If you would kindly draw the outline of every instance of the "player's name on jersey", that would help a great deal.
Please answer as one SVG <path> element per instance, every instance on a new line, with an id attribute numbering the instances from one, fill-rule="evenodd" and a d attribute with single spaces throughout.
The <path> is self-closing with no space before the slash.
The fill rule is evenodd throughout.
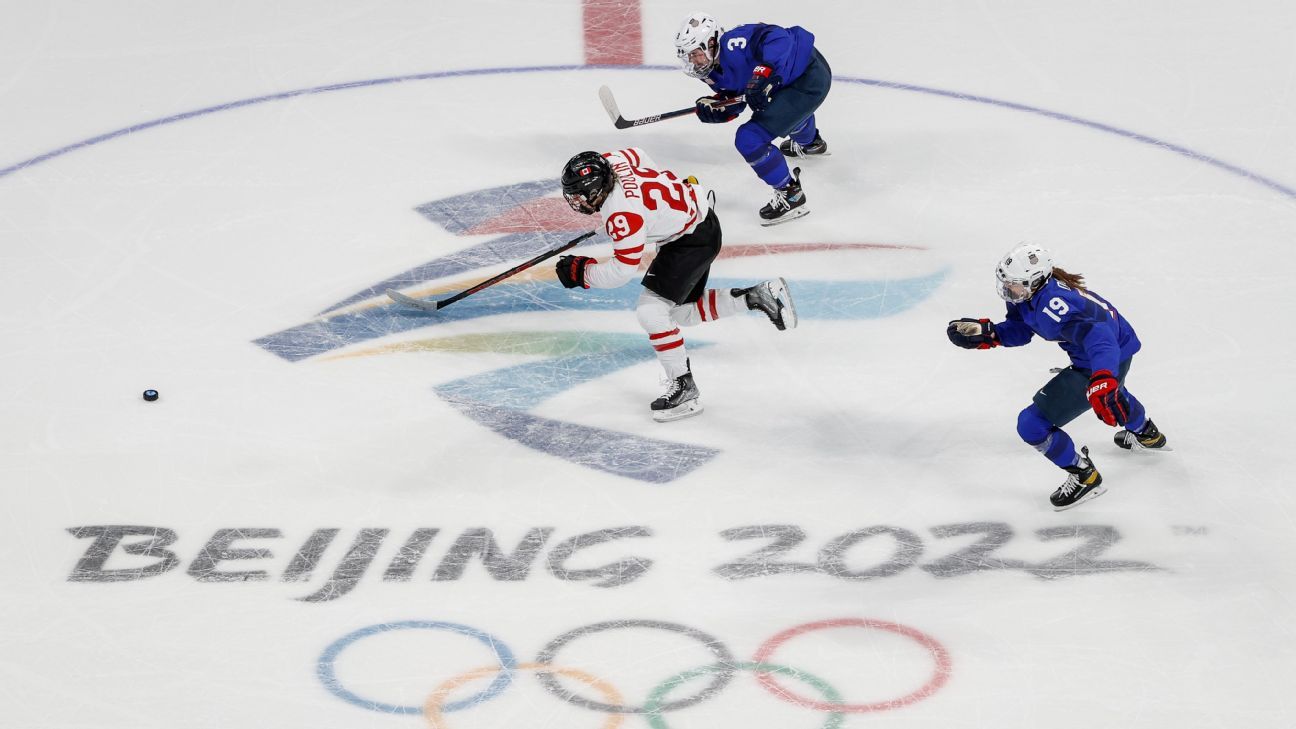
<path id="1" fill-rule="evenodd" d="M 350 593 L 365 579 L 390 583 L 448 583 L 466 578 L 510 582 L 550 579 L 612 589 L 634 582 L 661 568 L 662 558 L 654 557 L 654 530 L 647 526 L 619 526 L 566 535 L 548 526 L 506 530 L 509 540 L 484 526 L 451 532 L 431 526 L 396 532 L 386 528 L 283 530 L 276 528 L 218 528 L 192 540 L 165 526 L 109 525 L 74 526 L 66 531 L 87 542 L 66 578 L 75 583 L 132 583 L 178 572 L 200 582 L 318 584 L 306 593 L 289 596 L 308 603 L 333 601 Z M 1106 525 L 1050 526 L 1020 537 L 1012 525 L 1000 522 L 969 522 L 938 525 L 922 530 L 886 525 L 867 526 L 823 538 L 811 538 L 802 527 L 786 524 L 745 525 L 722 530 L 713 543 L 700 539 L 694 565 L 673 565 L 673 569 L 705 570 L 724 580 L 807 579 L 780 575 L 809 574 L 860 583 L 910 573 L 942 579 L 989 571 L 1014 571 L 1044 579 L 1124 572 L 1164 572 L 1154 564 L 1110 553 L 1122 539 L 1117 529 Z M 188 559 L 181 558 L 186 544 L 194 545 Z M 681 550 L 669 549 L 670 559 L 678 559 Z"/>
<path id="2" fill-rule="evenodd" d="M 613 159 L 612 168 L 617 174 L 618 180 L 625 197 L 639 199 L 639 185 L 631 171 L 631 165 L 624 159 L 618 157 Z"/>

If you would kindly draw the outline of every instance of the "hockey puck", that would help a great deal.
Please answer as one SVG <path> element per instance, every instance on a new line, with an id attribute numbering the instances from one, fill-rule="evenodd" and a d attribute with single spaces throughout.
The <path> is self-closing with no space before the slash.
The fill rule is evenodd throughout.
<path id="1" fill-rule="evenodd" d="M 152 389 L 148 389 L 143 392 L 143 399 L 150 402 L 158 400 L 159 396 L 158 391 Z"/>

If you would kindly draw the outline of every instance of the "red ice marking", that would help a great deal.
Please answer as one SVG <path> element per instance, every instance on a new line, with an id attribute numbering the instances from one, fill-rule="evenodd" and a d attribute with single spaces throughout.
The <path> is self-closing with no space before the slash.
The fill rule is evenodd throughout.
<path id="1" fill-rule="evenodd" d="M 572 211 L 562 198 L 537 198 L 518 205 L 465 231 L 464 235 L 497 234 L 532 232 L 581 230 L 588 227 L 588 218 Z"/>
<path id="2" fill-rule="evenodd" d="M 582 0 L 585 59 L 586 65 L 622 65 L 637 66 L 643 63 L 641 15 L 639 0 Z"/>
<path id="3" fill-rule="evenodd" d="M 757 678 L 761 685 L 775 695 L 805 708 L 828 712 L 864 713 L 894 709 L 915 703 L 933 694 L 945 684 L 951 671 L 951 662 L 947 651 L 935 638 L 908 626 L 879 620 L 856 618 L 842 618 L 813 622 L 787 629 L 773 636 L 760 646 L 752 661 L 756 663 L 770 663 L 770 657 L 778 648 L 789 640 L 805 633 L 827 628 L 846 627 L 860 627 L 887 631 L 913 639 L 929 651 L 934 662 L 934 669 L 931 678 L 917 690 L 897 699 L 873 703 L 851 704 L 820 701 L 804 698 L 778 684 L 775 674 L 766 672 L 757 672 Z"/>

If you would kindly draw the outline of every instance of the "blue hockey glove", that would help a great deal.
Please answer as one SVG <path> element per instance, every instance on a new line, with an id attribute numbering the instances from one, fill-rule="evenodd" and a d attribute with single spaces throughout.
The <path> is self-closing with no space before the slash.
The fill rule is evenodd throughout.
<path id="1" fill-rule="evenodd" d="M 952 343 L 960 347 L 968 349 L 988 349 L 1001 345 L 993 324 L 989 319 L 981 319 L 963 318 L 949 322 L 947 329 L 947 335 Z"/>
<path id="2" fill-rule="evenodd" d="M 763 111 L 768 108 L 775 92 L 782 84 L 782 79 L 769 66 L 759 65 L 753 69 L 753 73 L 746 86 L 746 102 L 756 112 Z"/>
<path id="3" fill-rule="evenodd" d="M 566 255 L 559 258 L 555 265 L 556 274 L 561 284 L 567 288 L 588 288 L 585 278 L 586 266 L 597 261 L 593 257 Z"/>
<path id="4" fill-rule="evenodd" d="M 696 100 L 696 110 L 698 118 L 704 123 L 712 124 L 729 122 L 737 118 L 745 108 L 744 104 L 740 103 L 727 106 L 719 106 L 719 104 L 731 98 L 722 94 L 701 97 Z"/>

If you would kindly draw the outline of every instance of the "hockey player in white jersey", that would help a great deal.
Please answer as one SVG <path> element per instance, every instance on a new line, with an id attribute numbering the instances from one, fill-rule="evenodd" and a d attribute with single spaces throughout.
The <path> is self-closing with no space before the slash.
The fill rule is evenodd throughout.
<path id="1" fill-rule="evenodd" d="M 557 260 L 556 271 L 561 284 L 569 288 L 616 288 L 634 279 L 645 254 L 660 249 L 641 281 L 644 288 L 636 305 L 637 317 L 666 374 L 667 390 L 650 405 L 653 418 L 662 423 L 701 413 L 702 406 L 680 329 L 748 310 L 761 310 L 779 330 L 793 329 L 797 323 L 796 312 L 785 280 L 778 277 L 746 288 L 706 289 L 711 264 L 721 250 L 721 226 L 712 205 L 713 196 L 693 178 L 681 178 L 669 170 L 661 169 L 637 147 L 604 154 L 588 151 L 575 155 L 564 166 L 561 177 L 564 197 L 573 210 L 585 214 L 600 214 L 615 248 L 612 256 L 600 261 L 588 256 L 566 255 Z"/>

